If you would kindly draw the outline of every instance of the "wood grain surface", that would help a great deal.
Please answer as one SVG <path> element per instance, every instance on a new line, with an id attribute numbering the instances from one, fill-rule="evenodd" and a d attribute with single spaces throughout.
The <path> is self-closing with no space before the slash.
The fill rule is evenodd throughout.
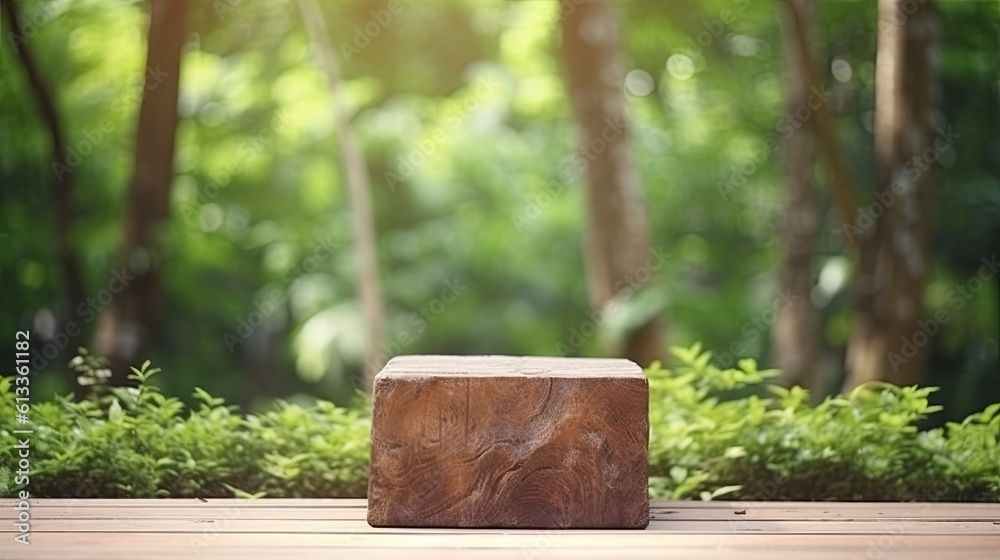
<path id="1" fill-rule="evenodd" d="M 368 520 L 372 526 L 426 527 L 565 528 L 644 528 L 648 522 L 648 387 L 640 368 L 628 360 L 564 358 L 416 356 L 394 358 L 375 379 L 373 398 L 372 441 Z"/>
<path id="2" fill-rule="evenodd" d="M 906 560 L 958 559 L 965 560 L 997 560 L 1000 549 L 1000 504 L 735 502 L 653 502 L 649 526 L 645 531 L 617 530 L 408 529 L 368 527 L 364 500 L 276 499 L 246 500 L 224 499 L 122 500 L 32 499 L 30 546 L 15 544 L 14 500 L 0 500 L 0 560 L 156 560 L 181 558 L 249 560 L 333 558 L 393 560 L 502 559 L 540 560 L 549 558 L 630 559 L 851 560 L 855 559 Z"/>

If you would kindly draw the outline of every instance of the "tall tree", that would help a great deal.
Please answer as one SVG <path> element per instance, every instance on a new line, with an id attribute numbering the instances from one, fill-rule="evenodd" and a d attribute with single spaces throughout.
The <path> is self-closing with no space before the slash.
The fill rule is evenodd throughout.
<path id="1" fill-rule="evenodd" d="M 48 129 L 52 154 L 52 191 L 54 204 L 55 242 L 58 259 L 62 272 L 70 314 L 74 313 L 85 298 L 85 288 L 79 260 L 72 242 L 72 236 L 74 175 L 68 163 L 68 145 L 54 97 L 34 58 L 20 20 L 16 0 L 0 0 L 3 9 L 8 15 L 12 31 L 10 39 L 19 60 L 24 69 L 38 105 L 43 120 Z"/>
<path id="2" fill-rule="evenodd" d="M 936 8 L 930 1 L 916 4 L 905 0 L 879 0 L 878 5 L 874 139 L 878 178 L 876 203 L 882 211 L 872 227 L 860 232 L 861 262 L 856 286 L 854 326 L 847 350 L 845 390 L 871 380 L 886 380 L 899 384 L 911 384 L 919 382 L 923 351 L 917 335 L 924 308 L 924 289 L 928 262 L 935 180 L 933 168 L 923 160 L 934 150 L 935 130 L 935 104 L 939 86 L 935 64 L 939 33 Z"/>
<path id="3" fill-rule="evenodd" d="M 357 277 L 357 289 L 365 324 L 365 347 L 364 388 L 370 391 L 374 376 L 383 365 L 379 360 L 382 337 L 383 311 L 380 284 L 378 276 L 375 227 L 367 165 L 361 148 L 351 129 L 344 102 L 339 67 L 323 15 L 316 0 L 299 0 L 299 5 L 320 66 L 325 75 L 331 94 L 331 104 L 337 137 L 352 209 L 352 223 L 356 245 Z"/>
<path id="4" fill-rule="evenodd" d="M 617 15 L 612 0 L 562 0 L 562 51 L 572 105 L 582 131 L 581 145 L 586 149 L 587 221 L 585 232 L 585 257 L 590 305 L 595 311 L 604 308 L 616 295 L 625 290 L 636 273 L 646 266 L 650 255 L 649 231 L 640 181 L 628 140 L 622 70 L 619 59 Z M 616 351 L 644 366 L 663 357 L 663 326 L 661 317 L 655 316 L 630 332 L 622 348 Z"/>
<path id="5" fill-rule="evenodd" d="M 792 297 L 785 311 L 778 316 L 772 331 L 774 364 L 783 372 L 779 381 L 786 385 L 800 385 L 813 389 L 818 355 L 818 315 L 810 296 L 815 283 L 813 267 L 817 246 L 820 212 L 815 174 L 816 158 L 816 128 L 814 119 L 807 119 L 786 139 L 783 145 L 785 193 L 785 207 L 781 285 Z M 782 3 L 782 40 L 784 53 L 787 114 L 793 114 L 799 107 L 808 106 L 810 94 L 820 86 L 808 70 L 814 63 L 808 46 L 799 40 L 799 26 L 809 29 L 814 19 L 814 0 L 787 0 Z"/>
<path id="6" fill-rule="evenodd" d="M 162 261 L 157 238 L 160 228 L 169 217 L 177 111 L 181 52 L 184 40 L 184 24 L 187 0 L 151 0 L 147 58 L 143 97 L 139 112 L 134 158 L 134 168 L 124 219 L 124 235 L 119 257 L 119 267 L 123 272 L 125 287 L 104 310 L 98 319 L 95 346 L 96 354 L 109 358 L 114 379 L 120 382 L 130 366 L 137 363 L 150 343 L 162 304 Z"/>

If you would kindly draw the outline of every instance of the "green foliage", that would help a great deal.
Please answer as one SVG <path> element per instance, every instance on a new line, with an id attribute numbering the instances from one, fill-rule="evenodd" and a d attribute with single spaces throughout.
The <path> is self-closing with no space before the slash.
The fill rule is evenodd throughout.
<path id="1" fill-rule="evenodd" d="M 148 380 L 160 371 L 147 362 L 130 376 L 137 386 L 112 389 L 105 394 L 95 390 L 93 397 L 78 403 L 66 398 L 32 404 L 32 417 L 30 491 L 37 496 L 130 498 L 134 497 L 245 497 L 364 496 L 367 486 L 369 419 L 361 410 L 339 408 L 325 401 L 308 408 L 281 402 L 273 410 L 261 415 L 241 416 L 233 407 L 197 388 L 195 392 L 197 407 L 189 410 L 178 399 L 166 397 Z M 14 393 L 9 379 L 0 379 L 0 412 L 4 419 L 0 427 L 0 495 L 12 494 L 14 477 L 10 465 L 16 465 L 14 426 Z"/>
<path id="2" fill-rule="evenodd" d="M 690 499 L 803 500 L 1000 501 L 1000 403 L 940 430 L 919 431 L 915 424 L 939 408 L 928 403 L 932 388 L 900 388 L 888 385 L 860 388 L 847 397 L 830 398 L 817 406 L 809 406 L 809 395 L 800 388 L 785 389 L 765 384 L 777 372 L 757 369 L 754 360 L 742 360 L 736 369 L 719 369 L 711 364 L 711 354 L 697 346 L 673 350 L 682 365 L 672 370 L 650 367 L 650 492 L 655 498 Z M 130 376 L 136 387 L 110 389 L 94 382 L 90 398 L 79 403 L 66 398 L 32 404 L 30 490 L 36 496 L 83 497 L 363 497 L 367 488 L 370 418 L 367 401 L 345 409 L 322 400 L 309 407 L 281 402 L 271 412 L 246 416 L 201 389 L 195 389 L 196 408 L 188 409 L 176 399 L 163 396 L 149 380 L 160 371 L 147 362 Z M 0 497 L 13 494 L 15 456 L 14 393 L 10 378 L 0 380 Z M 82 355 L 72 364 L 84 377 L 100 379 L 102 363 Z"/>
<path id="3" fill-rule="evenodd" d="M 860 387 L 847 396 L 831 397 L 811 407 L 808 393 L 800 388 L 785 389 L 765 383 L 777 373 L 773 370 L 758 370 L 754 360 L 742 360 L 736 369 L 721 370 L 711 364 L 711 353 L 695 347 L 673 350 L 681 365 L 673 370 L 661 370 L 656 364 L 647 371 L 650 383 L 650 484 L 652 496 L 678 499 L 695 497 L 755 500 L 1000 501 L 1000 403 L 959 423 L 949 423 L 945 428 L 919 432 L 916 423 L 940 409 L 927 400 L 935 388 L 899 387 L 883 384 Z M 735 391 L 745 395 L 730 399 Z"/>
<path id="4" fill-rule="evenodd" d="M 554 185 L 571 164 L 576 137 L 559 58 L 559 3 L 455 0 L 411 2 L 359 54 L 344 55 L 386 0 L 342 0 L 322 3 L 344 75 L 344 97 L 370 172 L 384 298 L 387 353 L 455 353 L 553 354 L 589 316 L 581 246 L 586 219 L 581 174 Z M 349 207 L 330 111 L 329 91 L 309 45 L 296 1 L 191 3 L 182 64 L 171 217 L 162 227 L 163 313 L 149 357 L 174 374 L 157 380 L 166 395 L 190 400 L 192 385 L 252 408 L 272 397 L 306 394 L 345 403 L 363 363 Z M 776 293 L 785 214 L 779 154 L 759 159 L 759 148 L 785 114 L 783 46 L 774 3 L 727 0 L 676 2 L 621 1 L 623 70 L 646 72 L 654 88 L 647 96 L 629 94 L 629 139 L 642 180 L 652 244 L 668 253 L 659 276 L 620 309 L 657 310 L 669 318 L 671 340 L 761 359 L 769 350 L 767 333 L 740 328 L 769 309 Z M 0 47 L 0 192 L 0 274 L 11 295 L 0 300 L 0 333 L 49 325 L 37 331 L 35 397 L 68 392 L 76 375 L 63 368 L 76 346 L 93 340 L 101 298 L 119 255 L 145 66 L 149 2 L 19 0 L 23 17 L 37 28 L 27 44 L 58 104 L 66 142 L 81 158 L 74 170 L 73 237 L 92 306 L 72 310 L 65 298 L 52 216 L 52 165 L 51 142 L 14 49 Z M 933 257 L 929 259 L 927 315 L 946 310 L 952 319 L 928 348 L 928 383 L 943 387 L 934 397 L 954 420 L 997 400 L 997 285 L 993 281 L 960 309 L 949 304 L 949 289 L 975 274 L 1000 222 L 1000 160 L 995 154 L 997 9 L 989 2 L 942 2 L 941 122 L 963 136 L 941 157 Z M 853 72 L 845 83 L 820 67 L 823 87 L 836 92 L 835 123 L 861 203 L 870 203 L 875 174 L 871 132 L 876 4 L 834 1 L 818 12 L 813 38 L 817 61 L 845 61 Z M 817 223 L 822 237 L 815 266 L 824 358 L 839 359 L 850 324 L 849 273 L 840 223 L 828 220 L 829 197 L 824 195 Z M 256 299 L 276 288 L 287 296 L 250 341 L 229 348 L 223 339 L 256 311 Z M 439 314 L 420 314 L 454 278 L 470 288 Z M 314 269 L 284 282 L 330 236 L 336 249 Z M 611 319 L 573 353 L 596 356 L 616 322 Z M 72 321 L 82 333 L 66 344 L 55 344 Z M 740 187 L 723 199 L 718 187 L 737 175 Z M 0 344 L 0 363 L 13 363 L 13 347 Z"/>

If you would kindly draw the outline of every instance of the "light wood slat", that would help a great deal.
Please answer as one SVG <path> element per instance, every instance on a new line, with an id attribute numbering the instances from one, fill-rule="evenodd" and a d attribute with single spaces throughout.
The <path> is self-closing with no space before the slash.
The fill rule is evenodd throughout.
<path id="1" fill-rule="evenodd" d="M 449 548 L 409 550 L 368 548 L 337 548 L 335 557 L 328 548 L 304 546 L 293 550 L 297 558 L 340 558 L 354 560 L 439 560 L 458 557 L 462 560 L 500 560 L 521 559 L 525 560 L 562 559 L 603 560 L 622 558 L 620 549 L 605 548 L 569 548 L 514 552 L 508 549 L 470 549 L 459 551 Z M 30 560 L 171 560 L 178 558 L 210 558 L 214 560 L 269 560 L 286 557 L 289 552 L 287 548 L 276 546 L 248 548 L 211 546 L 203 548 L 197 556 L 190 556 L 171 549 L 152 549 L 148 547 L 101 549 L 81 549 L 77 547 L 21 547 L 11 559 Z M 662 560 L 669 558 L 692 560 L 716 560 L 734 558 L 741 560 L 834 560 L 851 559 L 860 553 L 854 549 L 832 548 L 824 550 L 744 550 L 710 548 L 671 548 L 667 554 L 662 548 L 629 549 L 628 558 L 635 560 Z M 954 550 L 936 548 L 920 550 L 889 549 L 875 556 L 881 560 L 937 560 L 954 556 Z M 962 551 L 962 560 L 997 560 L 995 551 L 969 551 Z M 0 558 L 6 558 L 7 550 L 0 545 Z"/>
<path id="2" fill-rule="evenodd" d="M 688 520 L 743 521 L 751 520 L 762 521 L 802 520 L 825 521 L 862 521 L 885 522 L 910 521 L 936 521 L 947 522 L 970 521 L 1000 521 L 1000 506 L 990 510 L 968 512 L 952 511 L 940 512 L 933 508 L 909 511 L 895 511 L 889 515 L 863 508 L 841 508 L 831 511 L 815 511 L 791 509 L 787 510 L 767 509 L 756 510 L 752 509 L 733 510 L 729 508 L 716 510 L 681 510 L 674 513 L 669 512 L 651 513 L 651 522 L 655 521 L 668 522 L 679 519 Z"/>
<path id="3" fill-rule="evenodd" d="M 1000 520 L 1000 504 L 912 503 L 825 503 L 822 509 L 813 507 L 808 503 L 785 502 L 783 507 L 775 507 L 771 504 L 750 504 L 735 507 L 718 502 L 693 502 L 666 503 L 660 502 L 651 507 L 651 520 L 689 519 L 694 520 L 758 519 L 763 520 L 806 519 L 821 520 L 871 520 L 875 519 L 898 520 L 922 519 L 943 521 L 956 520 Z M 164 517 L 186 517 L 210 515 L 225 517 L 257 518 L 261 516 L 295 519 L 320 519 L 331 518 L 364 519 L 366 511 L 362 504 L 359 508 L 356 500 L 309 500 L 305 507 L 294 507 L 285 501 L 273 500 L 216 500 L 205 503 L 195 500 L 80 500 L 76 501 L 41 499 L 31 501 L 32 518 L 41 519 L 49 518 L 96 517 L 117 517 L 138 515 Z M 0 500 L 0 521 L 13 520 L 16 515 L 12 500 Z M 689 508 L 688 503 L 699 504 Z M 344 506 L 343 501 L 352 502 Z"/>
<path id="4" fill-rule="evenodd" d="M 309 546 L 339 548 L 347 547 L 392 549 L 451 548 L 550 549 L 569 547 L 629 549 L 659 547 L 666 549 L 681 548 L 726 548 L 756 550 L 786 549 L 819 550 L 834 548 L 849 550 L 865 550 L 871 547 L 911 549 L 917 550 L 930 548 L 951 549 L 957 553 L 967 550 L 1000 550 L 1000 536 L 899 534 L 895 535 L 789 534 L 779 536 L 755 533 L 697 535 L 691 534 L 660 534 L 643 531 L 631 531 L 614 534 L 599 534 L 569 531 L 535 534 L 519 531 L 505 534 L 445 533 L 410 534 L 378 533 L 340 534 L 336 533 L 282 534 L 236 533 L 116 533 L 113 538 L 104 533 L 32 533 L 33 546 L 130 547 L 167 548 L 192 552 L 208 546 L 240 547 L 251 548 L 274 546 L 287 547 L 290 554 L 296 547 Z"/>
<path id="5" fill-rule="evenodd" d="M 328 507 L 351 508 L 367 508 L 366 499 L 319 498 L 299 499 L 273 498 L 251 499 L 221 499 L 211 498 L 204 501 L 194 498 L 172 499 L 86 499 L 64 498 L 30 498 L 31 507 L 72 507 L 84 505 L 88 507 L 107 507 L 112 508 L 123 507 L 146 508 L 201 507 L 219 507 L 230 508 L 234 506 L 245 507 L 292 508 Z M 0 511 L 12 508 L 18 500 L 7 498 L 0 498 Z"/>
<path id="6" fill-rule="evenodd" d="M 723 502 L 655 502 L 651 510 L 652 519 L 749 519 L 772 520 L 795 519 L 864 520 L 875 519 L 982 520 L 997 520 L 1000 516 L 1000 504 L 966 503 L 824 503 L 819 507 L 807 502 L 727 504 Z M 203 516 L 210 512 L 223 517 L 239 515 L 251 518 L 257 515 L 277 516 L 292 519 L 342 518 L 355 519 L 365 518 L 364 500 L 313 499 L 304 501 L 303 507 L 294 507 L 295 500 L 213 500 L 206 502 L 195 500 L 80 500 L 40 499 L 31 501 L 32 516 L 36 518 L 74 517 L 81 514 L 90 517 L 108 516 L 119 517 L 126 515 L 153 515 L 171 517 Z M 10 520 L 16 516 L 13 500 L 3 499 L 0 503 L 0 520 Z"/>
<path id="7" fill-rule="evenodd" d="M 877 521 L 888 522 L 921 520 L 936 521 L 1000 521 L 1000 504 L 991 509 L 978 508 L 974 511 L 965 513 L 952 511 L 947 515 L 940 515 L 936 504 L 928 504 L 902 515 L 888 516 L 872 509 L 839 503 L 835 509 L 819 511 L 808 509 L 774 509 L 770 508 L 738 510 L 717 507 L 713 509 L 693 508 L 674 510 L 656 507 L 651 515 L 651 523 L 672 522 L 677 520 L 728 521 L 741 522 L 749 520 L 772 521 L 792 520 L 835 521 Z M 364 520 L 366 516 L 365 508 L 342 508 L 333 504 L 329 507 L 291 508 L 259 507 L 207 508 L 195 506 L 155 509 L 120 506 L 115 508 L 93 507 L 88 505 L 32 508 L 32 519 L 115 519 L 139 517 L 161 519 L 186 519 L 210 517 L 218 519 L 287 519 L 291 520 L 346 519 Z M 15 518 L 12 510 L 0 510 L 0 520 Z"/>
<path id="8" fill-rule="evenodd" d="M 692 501 L 690 502 L 651 502 L 651 510 L 656 511 L 693 510 L 703 509 L 716 510 L 720 509 L 725 510 L 792 510 L 815 513 L 830 511 L 873 511 L 884 512 L 917 511 L 928 509 L 940 510 L 953 512 L 985 510 L 997 511 L 1000 507 L 998 503 L 931 502 L 754 502 L 718 502 Z"/>
<path id="9" fill-rule="evenodd" d="M 196 534 L 222 532 L 229 533 L 287 534 L 308 533 L 353 534 L 359 533 L 384 534 L 508 534 L 514 531 L 501 529 L 394 528 L 372 528 L 363 520 L 303 520 L 275 519 L 269 520 L 230 518 L 156 519 L 122 517 L 117 519 L 44 519 L 32 520 L 31 527 L 33 535 L 54 532 L 132 533 L 191 533 Z M 1000 537 L 1000 523 L 971 521 L 951 522 L 923 521 L 904 521 L 889 523 L 873 522 L 819 521 L 702 521 L 679 520 L 652 524 L 643 533 L 680 534 L 709 534 L 750 532 L 764 534 L 900 534 L 917 533 L 925 535 L 979 535 Z M 571 532 L 576 533 L 604 535 L 621 535 L 631 538 L 631 533 L 618 530 L 603 530 L 586 529 Z M 16 532 L 12 524 L 0 526 L 0 534 Z M 545 535 L 545 530 L 529 530 L 522 533 Z"/>
<path id="10" fill-rule="evenodd" d="M 663 510 L 717 510 L 721 509 L 748 510 L 779 510 L 828 511 L 854 507 L 858 511 L 877 511 L 887 515 L 901 512 L 918 513 L 923 510 L 954 513 L 969 513 L 975 511 L 998 511 L 1000 504 L 990 503 L 954 503 L 950 502 L 934 503 L 908 502 L 801 502 L 653 501 L 650 509 L 655 514 Z M 113 508 L 127 507 L 134 508 L 187 508 L 191 507 L 208 508 L 256 507 L 273 508 L 366 508 L 366 499 L 317 498 L 305 499 L 266 498 L 254 500 L 232 499 L 208 499 L 204 502 L 198 499 L 95 499 L 31 498 L 31 507 L 75 507 L 79 506 Z M 0 515 L 12 508 L 17 501 L 9 498 L 0 498 Z"/>
<path id="11" fill-rule="evenodd" d="M 817 504 L 809 502 L 779 502 L 775 503 L 753 502 L 736 503 L 726 502 L 675 502 L 671 503 L 655 503 L 651 508 L 651 513 L 660 514 L 668 512 L 719 511 L 737 511 L 760 512 L 769 514 L 792 511 L 811 516 L 830 514 L 909 516 L 944 513 L 948 515 L 981 515 L 985 513 L 994 513 L 1000 511 L 1000 504 L 993 503 L 911 502 L 829 502 Z"/>
<path id="12" fill-rule="evenodd" d="M 81 506 L 77 507 L 57 507 L 33 508 L 31 513 L 34 520 L 75 519 L 116 519 L 141 517 L 147 519 L 192 519 L 209 518 L 222 520 L 234 518 L 244 519 L 329 520 L 345 519 L 362 520 L 366 519 L 366 510 L 362 508 L 341 508 L 337 507 L 317 508 L 267 508 L 263 507 L 245 508 L 165 508 L 161 509 L 124 507 L 110 508 Z M 6 515 L 12 519 L 13 515 Z"/>
<path id="13" fill-rule="evenodd" d="M 605 560 L 622 557 L 618 549 L 573 548 L 545 550 L 536 554 L 533 550 L 522 553 L 496 549 L 471 549 L 458 552 L 453 549 L 429 549 L 417 550 L 340 548 L 336 550 L 336 558 L 356 560 L 441 560 L 447 558 L 482 560 L 539 559 L 567 559 Z M 639 560 L 663 560 L 667 558 L 697 560 L 737 558 L 741 560 L 838 560 L 851 558 L 858 552 L 848 549 L 830 549 L 823 551 L 764 550 L 758 551 L 741 551 L 710 549 L 671 549 L 668 557 L 661 548 L 631 549 L 627 558 Z M 143 548 L 118 548 L 97 553 L 76 548 L 47 548 L 9 557 L 26 560 L 129 560 L 144 559 L 153 560 L 182 558 L 176 552 Z M 255 548 L 256 549 L 212 547 L 203 550 L 196 558 L 211 558 L 215 560 L 270 560 L 288 555 L 287 549 L 277 547 Z M 945 548 L 924 550 L 889 550 L 878 556 L 879 560 L 937 560 L 950 557 L 954 552 Z M 331 558 L 331 550 L 319 547 L 301 547 L 294 550 L 298 558 Z M 994 551 L 963 551 L 962 560 L 997 560 Z M 0 558 L 6 558 L 4 549 L 0 546 Z"/>
<path id="14" fill-rule="evenodd" d="M 826 560 L 864 558 L 891 560 L 926 560 L 942 558 L 1000 560 L 1000 504 L 658 502 L 653 504 L 650 528 L 644 531 L 529 531 L 417 529 L 372 529 L 365 524 L 365 500 L 83 500 L 32 500 L 32 547 L 13 544 L 13 500 L 0 500 L 0 560 L 119 560 L 175 558 L 266 559 L 294 555 L 298 558 L 404 558 L 408 560 L 462 558 L 693 558 L 738 558 L 742 560 Z"/>

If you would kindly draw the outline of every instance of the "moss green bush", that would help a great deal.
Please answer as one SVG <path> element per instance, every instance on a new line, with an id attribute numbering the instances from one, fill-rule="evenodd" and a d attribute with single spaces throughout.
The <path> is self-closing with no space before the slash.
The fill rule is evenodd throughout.
<path id="1" fill-rule="evenodd" d="M 1000 404 L 943 429 L 919 431 L 915 424 L 937 409 L 927 403 L 932 388 L 867 387 L 811 407 L 803 389 L 781 389 L 766 383 L 776 372 L 758 370 L 752 360 L 743 360 L 735 370 L 712 367 L 710 354 L 696 347 L 674 350 L 681 366 L 670 370 L 650 367 L 650 491 L 654 498 L 760 500 L 1000 501 Z M 135 387 L 109 389 L 97 382 L 92 398 L 77 403 L 66 398 L 32 404 L 30 493 L 34 496 L 69 497 L 364 497 L 367 485 L 369 414 L 366 404 L 344 409 L 323 401 L 307 407 L 282 402 L 263 415 L 247 415 L 196 388 L 197 407 L 189 409 L 176 399 L 165 397 L 147 380 L 158 371 L 147 364 L 132 375 Z M 0 496 L 15 494 L 15 456 L 14 391 L 10 379 L 0 379 Z M 74 361 L 87 379 L 99 380 L 99 364 L 87 356 Z"/>
<path id="2" fill-rule="evenodd" d="M 849 395 L 831 398 L 816 406 L 810 406 L 807 392 L 799 388 L 786 389 L 765 383 L 777 374 L 775 370 L 759 371 L 754 360 L 742 360 L 736 369 L 721 370 L 711 365 L 711 354 L 697 347 L 673 350 L 681 365 L 670 371 L 650 367 L 650 489 L 654 497 L 683 499 L 696 496 L 708 499 L 724 495 L 730 500 L 1000 501 L 1000 403 L 944 429 L 918 431 L 916 423 L 939 409 L 927 401 L 934 388 L 899 387 L 883 384 L 858 388 Z M 725 398 L 735 392 L 750 395 L 739 398 Z"/>
<path id="3" fill-rule="evenodd" d="M 68 399 L 32 404 L 31 467 L 29 488 L 32 496 L 129 498 L 150 497 L 316 497 L 327 496 L 364 497 L 367 487 L 369 416 L 363 407 L 346 409 L 325 401 L 308 408 L 281 402 L 264 415 L 245 415 L 196 388 L 197 407 L 188 411 L 179 400 L 165 397 L 147 380 L 158 371 L 147 364 L 131 376 L 138 386 L 111 390 L 97 398 L 76 403 Z M 9 379 L 0 379 L 0 450 L 0 496 L 13 494 L 14 436 L 14 393 Z"/>

